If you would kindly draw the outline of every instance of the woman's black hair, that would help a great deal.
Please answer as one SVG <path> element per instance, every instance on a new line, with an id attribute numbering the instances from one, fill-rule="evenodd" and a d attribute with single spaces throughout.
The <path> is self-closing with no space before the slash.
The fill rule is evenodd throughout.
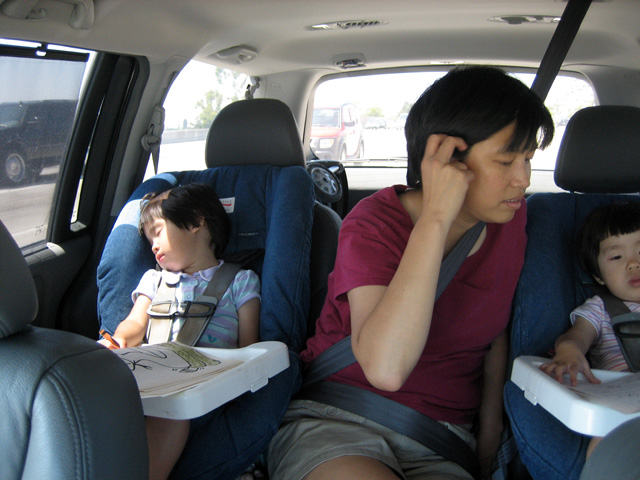
<path id="1" fill-rule="evenodd" d="M 576 244 L 578 259 L 583 270 L 590 275 L 601 279 L 602 275 L 598 263 L 598 258 L 600 250 L 600 243 L 611 236 L 626 235 L 640 230 L 640 202 L 614 202 L 600 207 L 592 211 L 586 218 L 578 233 Z"/>
<path id="2" fill-rule="evenodd" d="M 444 134 L 462 138 L 470 148 L 475 144 L 486 139 L 511 123 L 515 122 L 515 131 L 506 151 L 524 152 L 549 146 L 553 138 L 554 125 L 551 115 L 538 96 L 520 81 L 497 68 L 486 66 L 465 66 L 456 68 L 430 86 L 413 105 L 407 118 L 405 128 L 408 156 L 407 185 L 421 189 L 421 165 L 428 137 L 433 134 Z M 459 159 L 463 160 L 469 149 L 459 155 Z"/>
<path id="3" fill-rule="evenodd" d="M 168 190 L 148 194 L 143 197 L 141 204 L 140 223 L 139 221 L 140 231 L 144 236 L 144 226 L 153 222 L 157 217 L 170 221 L 179 228 L 185 230 L 202 225 L 203 219 L 211 238 L 210 242 L 211 246 L 215 246 L 214 255 L 219 259 L 225 248 L 229 239 L 231 227 L 229 218 L 213 188 L 205 184 L 194 183 L 178 186 Z"/>

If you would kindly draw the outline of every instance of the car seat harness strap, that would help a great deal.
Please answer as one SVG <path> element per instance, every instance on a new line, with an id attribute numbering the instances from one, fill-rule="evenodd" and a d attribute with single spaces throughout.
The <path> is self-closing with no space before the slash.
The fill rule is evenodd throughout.
<path id="1" fill-rule="evenodd" d="M 612 327 L 624 358 L 631 372 L 636 372 L 640 371 L 640 314 L 631 311 L 628 307 L 622 300 L 610 293 L 606 287 L 599 285 L 588 285 L 602 300 L 606 311 L 609 316 Z"/>
<path id="2" fill-rule="evenodd" d="M 218 269 L 208 284 L 203 294 L 194 301 L 176 302 L 176 287 L 161 280 L 157 292 L 147 312 L 150 318 L 147 334 L 147 342 L 151 344 L 168 342 L 171 338 L 175 323 L 178 321 L 182 322 L 176 337 L 175 341 L 188 346 L 194 346 L 198 343 L 215 312 L 218 303 L 241 268 L 239 264 L 228 262 L 224 262 Z"/>
<path id="3" fill-rule="evenodd" d="M 369 419 L 416 440 L 443 457 L 460 465 L 475 478 L 479 478 L 479 466 L 476 456 L 467 443 L 441 423 L 409 407 L 365 389 L 335 382 L 322 382 L 328 377 L 356 362 L 351 346 L 351 337 L 347 336 L 320 354 L 309 364 L 305 373 L 303 388 L 295 398 L 311 400 L 334 406 Z M 485 222 L 477 222 L 460 240 L 443 260 L 440 270 L 435 297 L 436 301 L 455 275 L 473 247 L 485 227 Z"/>

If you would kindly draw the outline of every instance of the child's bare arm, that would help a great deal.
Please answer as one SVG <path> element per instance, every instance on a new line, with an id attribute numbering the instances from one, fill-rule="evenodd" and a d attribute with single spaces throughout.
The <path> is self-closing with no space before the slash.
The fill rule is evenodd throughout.
<path id="1" fill-rule="evenodd" d="M 549 375 L 557 379 L 561 384 L 565 373 L 569 373 L 571 385 L 577 385 L 577 373 L 582 372 L 589 381 L 593 383 L 601 383 L 592 373 L 588 362 L 585 355 L 597 337 L 597 333 L 594 327 L 588 321 L 581 317 L 578 317 L 573 326 L 556 340 L 555 345 L 555 354 L 550 363 L 546 363 L 540 366 L 540 369 Z"/>
<path id="2" fill-rule="evenodd" d="M 259 328 L 260 306 L 260 298 L 253 298 L 242 305 L 238 310 L 238 323 L 239 327 L 238 338 L 238 347 L 244 347 L 259 342 Z"/>
<path id="3" fill-rule="evenodd" d="M 151 303 L 151 299 L 144 295 L 139 295 L 136 300 L 132 309 L 128 316 L 118 326 L 112 337 L 120 346 L 120 348 L 132 347 L 141 344 L 146 333 L 149 319 L 147 314 L 147 310 Z M 106 341 L 99 342 L 111 349 L 116 348 L 115 346 Z"/>

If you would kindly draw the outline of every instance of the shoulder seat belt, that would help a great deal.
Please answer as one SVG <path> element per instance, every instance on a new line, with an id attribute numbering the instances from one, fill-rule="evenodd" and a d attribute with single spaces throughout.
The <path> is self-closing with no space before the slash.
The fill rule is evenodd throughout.
<path id="1" fill-rule="evenodd" d="M 475 478 L 479 478 L 479 467 L 476 456 L 467 443 L 439 422 L 409 407 L 365 389 L 335 382 L 320 381 L 356 362 L 351 347 L 350 336 L 347 336 L 317 356 L 307 367 L 303 387 L 295 398 L 312 400 L 334 406 L 369 419 L 419 442 L 443 457 L 460 465 Z M 478 222 L 465 234 L 444 259 L 441 265 L 436 292 L 436 301 L 445 289 L 469 254 L 485 226 L 485 222 Z"/>
<path id="2" fill-rule="evenodd" d="M 176 340 L 179 343 L 190 346 L 194 346 L 198 343 L 215 311 L 218 303 L 241 268 L 238 263 L 224 262 L 212 277 L 203 294 L 195 300 L 180 303 L 176 302 L 175 286 L 169 286 L 161 279 L 157 294 L 147 312 L 150 318 L 146 341 L 151 344 L 168 342 L 170 338 L 174 322 L 179 319 L 183 318 L 184 322 L 178 333 Z"/>
<path id="3" fill-rule="evenodd" d="M 623 355 L 631 371 L 636 372 L 640 371 L 640 314 L 631 312 L 627 305 L 620 299 L 609 292 L 607 288 L 601 285 L 588 285 L 602 299 L 606 311 L 609 316 L 615 335 Z"/>

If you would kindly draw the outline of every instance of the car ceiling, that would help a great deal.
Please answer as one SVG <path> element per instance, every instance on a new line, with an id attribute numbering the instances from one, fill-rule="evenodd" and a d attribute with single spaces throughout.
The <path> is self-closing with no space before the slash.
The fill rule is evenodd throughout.
<path id="1" fill-rule="evenodd" d="M 567 3 L 559 0 L 383 0 L 165 0 L 94 0 L 94 20 L 83 28 L 74 28 L 68 23 L 74 8 L 67 0 L 0 0 L 0 13 L 19 2 L 33 4 L 31 16 L 42 17 L 36 20 L 17 19 L 0 14 L 0 37 L 41 40 L 66 45 L 146 56 L 152 64 L 165 63 L 173 57 L 193 58 L 256 76 L 301 69 L 341 71 L 335 60 L 364 57 L 367 69 L 457 62 L 486 63 L 528 67 L 537 67 L 555 30 L 555 24 L 546 22 L 513 24 L 488 20 L 492 17 L 560 17 Z M 564 64 L 565 68 L 572 65 L 598 65 L 640 69 L 640 2 L 636 0 L 594 0 Z M 221 59 L 216 52 L 242 45 L 257 54 L 251 61 L 239 61 L 237 54 Z M 311 25 L 341 21 L 364 21 L 367 26 L 357 23 L 351 28 L 307 29 Z"/>

